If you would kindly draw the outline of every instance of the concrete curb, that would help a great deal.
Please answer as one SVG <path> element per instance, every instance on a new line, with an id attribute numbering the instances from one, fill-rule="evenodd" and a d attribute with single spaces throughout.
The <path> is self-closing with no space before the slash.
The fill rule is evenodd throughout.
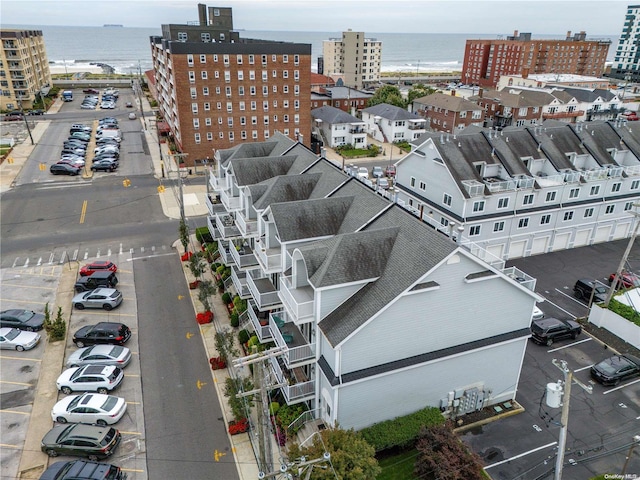
<path id="1" fill-rule="evenodd" d="M 497 414 L 488 418 L 484 419 L 462 426 L 453 429 L 454 433 L 458 434 L 466 432 L 472 429 L 489 423 L 516 415 L 524 412 L 526 410 L 519 403 L 513 400 L 514 409 L 507 411 L 503 413 Z"/>

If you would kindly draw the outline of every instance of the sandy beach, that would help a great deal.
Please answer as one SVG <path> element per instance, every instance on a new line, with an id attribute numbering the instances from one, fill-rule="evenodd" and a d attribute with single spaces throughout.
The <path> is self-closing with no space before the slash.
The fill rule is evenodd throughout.
<path id="1" fill-rule="evenodd" d="M 51 75 L 60 74 L 85 73 L 83 72 L 99 74 L 104 72 L 101 67 L 93 65 L 79 65 L 75 66 L 56 65 L 50 64 L 49 66 Z"/>

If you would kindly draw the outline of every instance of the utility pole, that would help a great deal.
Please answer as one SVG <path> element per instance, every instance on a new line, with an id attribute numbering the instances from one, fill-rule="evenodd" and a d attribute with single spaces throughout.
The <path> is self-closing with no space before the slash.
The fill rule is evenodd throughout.
<path id="1" fill-rule="evenodd" d="M 27 129 L 30 138 L 31 144 L 32 145 L 34 145 L 34 142 L 30 128 L 27 117 L 24 112 L 22 104 L 22 97 L 18 97 L 17 99 L 18 105 Z"/>
<path id="2" fill-rule="evenodd" d="M 621 478 L 625 478 L 628 465 L 630 461 L 633 451 L 638 444 L 640 444 L 640 435 L 636 435 L 632 438 L 633 442 L 630 447 L 629 451 L 626 457 L 625 463 L 622 470 L 621 474 Z"/>
<path id="3" fill-rule="evenodd" d="M 608 308 L 610 302 L 621 279 L 622 272 L 626 263 L 631 250 L 637 236 L 640 225 L 638 218 L 640 214 L 636 211 L 631 213 L 634 218 L 635 226 L 632 234 L 629 240 L 627 247 L 619 264 L 617 269 L 605 302 L 604 307 Z M 634 207 L 638 207 L 640 204 L 634 204 Z"/>
<path id="4" fill-rule="evenodd" d="M 177 156 L 178 174 L 179 195 L 180 211 L 180 216 L 183 221 L 185 221 L 184 201 L 183 188 L 183 183 L 181 174 L 180 170 L 180 166 L 182 163 L 182 159 L 188 155 L 188 153 L 173 154 L 174 160 Z"/>
<path id="5" fill-rule="evenodd" d="M 577 380 L 573 380 L 573 373 L 568 367 L 566 361 L 553 359 L 552 361 L 553 365 L 560 369 L 564 375 L 562 403 L 561 422 L 561 428 L 558 443 L 558 449 L 555 468 L 554 480 L 561 480 L 564 460 L 564 455 L 566 447 L 566 442 L 569 414 L 570 395 L 572 382 L 574 381 L 588 393 L 592 394 L 592 386 L 584 384 Z M 559 380 L 558 384 L 562 383 Z"/>

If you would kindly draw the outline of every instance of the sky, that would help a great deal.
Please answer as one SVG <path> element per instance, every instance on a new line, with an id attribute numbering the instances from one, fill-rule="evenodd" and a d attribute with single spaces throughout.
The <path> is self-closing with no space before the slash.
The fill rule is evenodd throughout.
<path id="1" fill-rule="evenodd" d="M 569 30 L 574 33 L 584 31 L 591 37 L 598 35 L 620 35 L 627 7 L 638 2 L 613 0 L 568 0 L 562 1 L 548 0 L 526 1 L 498 0 L 490 1 L 420 0 L 237 0 L 208 3 L 202 0 L 208 6 L 233 8 L 234 29 L 254 30 L 340 32 L 349 29 L 357 31 L 384 33 L 464 33 L 511 34 L 515 30 L 537 34 L 564 34 Z M 170 0 L 0 0 L 1 25 L 54 25 L 99 26 L 106 24 L 122 24 L 127 27 L 158 27 L 162 24 L 175 23 L 179 24 L 198 20 L 197 1 Z"/>

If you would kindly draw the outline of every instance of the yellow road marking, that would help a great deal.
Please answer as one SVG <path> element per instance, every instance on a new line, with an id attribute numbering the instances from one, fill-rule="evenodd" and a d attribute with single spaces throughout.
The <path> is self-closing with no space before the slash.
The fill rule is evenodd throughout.
<path id="1" fill-rule="evenodd" d="M 126 404 L 133 405 L 138 405 L 142 402 L 125 402 Z"/>
<path id="2" fill-rule="evenodd" d="M 86 200 L 84 200 L 81 212 L 80 219 L 79 223 L 82 224 L 84 223 L 85 219 L 88 201 Z"/>
<path id="3" fill-rule="evenodd" d="M 28 383 L 19 382 L 15 382 L 0 380 L 0 383 L 3 384 L 17 385 L 26 386 L 32 386 L 32 384 Z"/>
<path id="4" fill-rule="evenodd" d="M 135 469 L 121 468 L 122 471 L 129 472 L 134 472 L 141 473 L 145 471 L 140 469 Z"/>
<path id="5" fill-rule="evenodd" d="M 0 444 L 0 447 L 13 448 L 19 449 L 23 448 L 22 446 L 18 445 L 4 444 Z"/>
<path id="6" fill-rule="evenodd" d="M 193 333 L 189 332 L 186 333 L 186 338 L 189 339 L 193 337 L 194 335 Z"/>
<path id="7" fill-rule="evenodd" d="M 26 361 L 41 362 L 41 359 L 25 357 L 14 356 L 4 355 L 0 355 L 0 359 L 4 359 L 19 360 Z"/>
<path id="8" fill-rule="evenodd" d="M 200 390 L 204 385 L 208 385 L 207 384 L 206 382 L 201 382 L 199 379 L 196 384 L 197 388 Z"/>
<path id="9" fill-rule="evenodd" d="M 224 452 L 220 452 L 216 449 L 214 452 L 214 459 L 217 463 L 219 461 L 221 457 L 226 455 L 226 453 Z"/>
<path id="10" fill-rule="evenodd" d="M 140 375 L 136 374 L 126 374 L 123 376 L 128 377 L 140 377 Z"/>
<path id="11" fill-rule="evenodd" d="M 23 412 L 10 410 L 6 410 L 2 409 L 4 410 L 0 410 L 0 412 L 5 413 L 13 414 L 26 415 L 30 415 L 30 412 Z"/>

